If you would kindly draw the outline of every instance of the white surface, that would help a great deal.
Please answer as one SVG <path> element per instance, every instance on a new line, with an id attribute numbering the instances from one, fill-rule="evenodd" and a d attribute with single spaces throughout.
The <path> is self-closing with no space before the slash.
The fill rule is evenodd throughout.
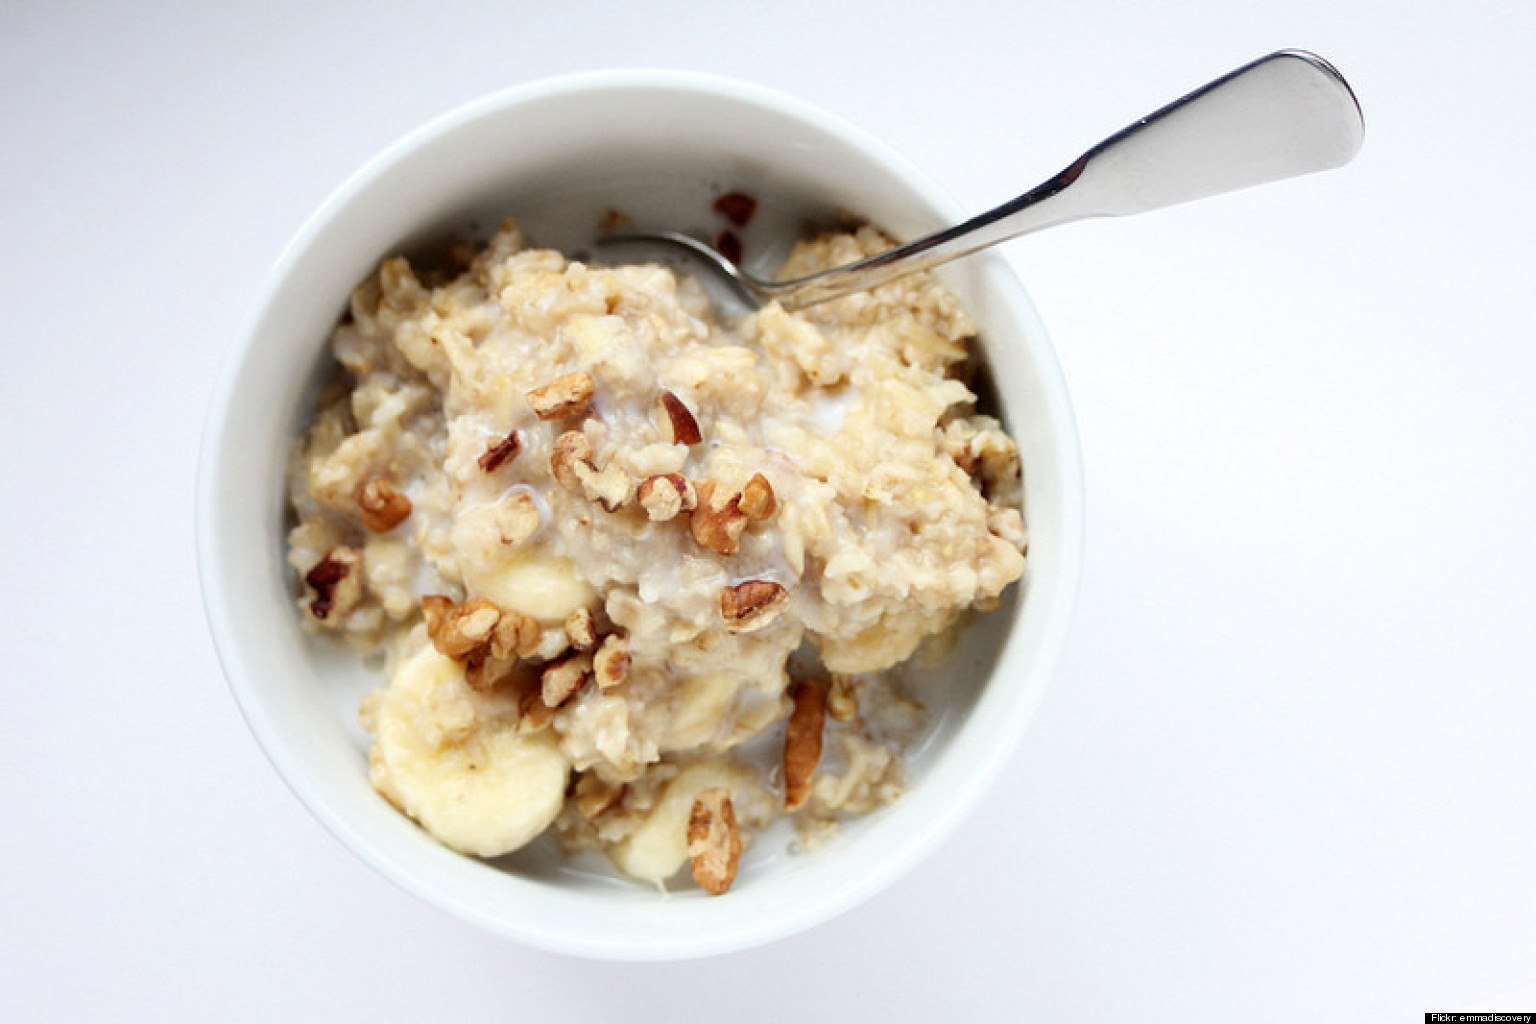
<path id="1" fill-rule="evenodd" d="M 1531 347 L 1536 13 L 1523 3 L 1001 4 L 782 4 L 752 16 L 717 4 L 478 6 L 420 4 L 364 13 L 270 0 L 259 4 L 8 4 L 0 8 L 0 308 L 4 313 L 4 704 L 0 704 L 1 1020 L 660 1020 L 943 1019 L 1416 1020 L 1426 1009 L 1532 1009 L 1536 1001 L 1536 744 L 1536 536 L 1536 351 Z M 1087 462 L 1089 551 L 1078 616 L 1061 671 L 991 803 L 913 875 L 852 913 L 789 942 L 716 960 L 663 966 L 606 966 L 523 951 L 457 923 L 373 875 L 305 813 L 258 752 L 221 680 L 203 624 L 192 563 L 191 482 L 202 414 L 223 349 L 284 241 L 345 173 L 419 122 L 475 95 L 554 72 L 629 63 L 723 71 L 790 91 L 862 125 L 923 165 L 977 210 L 1052 172 L 1103 133 L 1247 58 L 1283 46 L 1309 46 L 1336 62 L 1359 92 L 1369 121 L 1363 155 L 1347 170 L 1133 220 L 1072 226 L 1008 249 L 1052 331 L 1074 393 Z"/>

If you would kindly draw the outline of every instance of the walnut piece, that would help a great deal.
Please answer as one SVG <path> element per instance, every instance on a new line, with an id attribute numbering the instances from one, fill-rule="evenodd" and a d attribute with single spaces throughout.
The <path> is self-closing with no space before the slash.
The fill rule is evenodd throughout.
<path id="1" fill-rule="evenodd" d="M 591 655 L 579 652 L 573 652 L 549 663 L 540 675 L 541 697 L 543 704 L 552 709 L 557 708 L 576 693 L 591 675 L 592 663 Z"/>
<path id="2" fill-rule="evenodd" d="M 444 656 L 457 660 L 464 660 L 489 644 L 501 617 L 501 610 L 492 602 L 483 598 L 476 598 L 459 605 L 444 616 L 439 629 L 431 637 L 435 648 Z"/>
<path id="3" fill-rule="evenodd" d="M 741 839 L 729 793 L 721 787 L 712 787 L 697 794 L 692 806 L 687 829 L 688 851 L 691 861 L 693 878 L 710 895 L 720 895 L 726 892 L 734 881 L 741 852 Z"/>
<path id="4" fill-rule="evenodd" d="M 594 616 L 589 608 L 582 607 L 573 611 L 564 623 L 564 630 L 572 648 L 578 651 L 588 651 L 595 645 L 597 640 Z"/>
<path id="5" fill-rule="evenodd" d="M 517 733 L 522 734 L 536 733 L 547 727 L 557 710 L 543 702 L 540 688 L 534 687 L 523 693 L 519 702 L 519 718 L 517 724 Z"/>
<path id="6" fill-rule="evenodd" d="M 610 513 L 615 512 L 629 503 L 634 493 L 634 484 L 626 472 L 616 464 L 610 463 L 601 470 L 588 472 L 578 465 L 577 473 L 580 478 L 582 493 Z"/>
<path id="7" fill-rule="evenodd" d="M 498 656 L 488 648 L 480 648 L 466 658 L 466 683 L 477 692 L 487 692 L 497 687 L 509 679 L 517 660 L 515 656 L 510 657 Z"/>
<path id="8" fill-rule="evenodd" d="M 747 518 L 754 521 L 761 521 L 769 518 L 777 511 L 777 501 L 770 483 L 761 473 L 756 473 L 742 490 L 738 507 Z"/>
<path id="9" fill-rule="evenodd" d="M 563 433 L 557 437 L 554 443 L 550 461 L 551 471 L 557 482 L 570 491 L 579 493 L 581 489 L 581 479 L 576 468 L 583 466 L 595 473 L 594 454 L 590 441 L 582 431 L 572 430 Z"/>
<path id="10" fill-rule="evenodd" d="M 690 526 L 693 537 L 700 545 L 723 555 L 735 555 L 739 548 L 739 539 L 748 524 L 748 519 L 740 509 L 741 494 L 732 492 L 713 481 L 703 479 L 695 484 L 697 506 L 690 516 Z"/>
<path id="11" fill-rule="evenodd" d="M 509 547 L 517 547 L 529 540 L 538 530 L 541 524 L 541 517 L 537 502 L 531 493 L 525 490 L 516 490 L 509 495 L 496 507 L 495 518 L 501 542 Z"/>
<path id="12" fill-rule="evenodd" d="M 425 626 L 429 637 L 435 637 L 439 632 L 448 615 L 453 610 L 453 602 L 447 595 L 424 595 L 421 600 L 421 604 Z"/>
<path id="13" fill-rule="evenodd" d="M 821 756 L 828 684 L 822 679 L 809 679 L 795 684 L 791 690 L 793 709 L 787 723 L 784 752 L 785 808 L 792 811 L 800 807 L 809 796 L 811 779 Z"/>
<path id="14" fill-rule="evenodd" d="M 542 638 L 542 628 L 539 622 L 531 616 L 516 610 L 508 610 L 503 612 L 490 639 L 490 652 L 494 657 L 506 659 L 531 657 L 538 649 Z"/>
<path id="15" fill-rule="evenodd" d="M 584 433 L 575 430 L 563 433 L 556 439 L 551 457 L 551 471 L 557 481 L 568 490 L 581 494 L 611 513 L 628 504 L 634 492 L 633 482 L 620 466 L 610 464 L 599 471 L 593 460 L 594 454 L 590 442 Z"/>
<path id="16" fill-rule="evenodd" d="M 583 414 L 588 411 L 594 392 L 593 378 L 585 371 L 579 371 L 563 375 L 544 385 L 526 392 L 528 403 L 540 420 L 565 419 Z"/>
<path id="17" fill-rule="evenodd" d="M 740 237 L 730 230 L 726 228 L 717 234 L 714 244 L 714 248 L 731 263 L 741 265 L 743 258 L 743 247 Z"/>
<path id="18" fill-rule="evenodd" d="M 485 473 L 490 473 L 513 460 L 520 451 L 521 445 L 519 436 L 515 431 L 510 433 L 503 439 L 490 445 L 484 453 L 477 460 L 480 467 Z"/>
<path id="19" fill-rule="evenodd" d="M 412 509 L 412 504 L 407 496 L 401 492 L 385 477 L 377 476 L 368 480 L 360 490 L 358 500 L 360 521 L 368 530 L 379 533 L 389 532 L 410 516 Z"/>
<path id="20" fill-rule="evenodd" d="M 737 227 L 745 227 L 754 216 L 757 206 L 757 199 L 752 195 L 736 191 L 731 191 L 718 196 L 712 203 L 713 210 L 725 217 Z"/>
<path id="21" fill-rule="evenodd" d="M 324 620 L 332 613 L 344 614 L 356 606 L 362 595 L 361 574 L 353 571 L 361 563 L 361 553 L 353 548 L 342 545 L 334 548 L 318 563 L 305 574 L 304 581 L 315 593 L 308 610 L 318 620 Z"/>
<path id="22" fill-rule="evenodd" d="M 670 443 L 688 446 L 700 443 L 702 436 L 696 418 L 680 398 L 670 391 L 662 390 L 658 395 L 656 405 L 661 423 L 663 438 Z"/>
<path id="23" fill-rule="evenodd" d="M 669 521 L 684 512 L 692 512 L 697 506 L 697 492 L 691 481 L 681 474 L 671 473 L 649 477 L 640 483 L 636 492 L 636 499 L 652 521 Z"/>
<path id="24" fill-rule="evenodd" d="M 755 631 L 767 625 L 779 616 L 788 600 L 788 593 L 782 585 L 771 581 L 751 580 L 734 586 L 722 588 L 720 595 L 721 613 L 729 633 L 742 633 Z"/>
<path id="25" fill-rule="evenodd" d="M 629 646 L 626 639 L 617 635 L 606 636 L 593 656 L 593 672 L 600 689 L 610 689 L 623 683 L 628 677 L 630 662 Z"/>

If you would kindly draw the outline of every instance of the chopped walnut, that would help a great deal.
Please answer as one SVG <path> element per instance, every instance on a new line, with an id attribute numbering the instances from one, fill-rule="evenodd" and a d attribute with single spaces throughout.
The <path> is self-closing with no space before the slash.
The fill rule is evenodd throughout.
<path id="1" fill-rule="evenodd" d="M 743 259 L 743 248 L 741 240 L 733 231 L 727 229 L 719 232 L 715 238 L 714 248 L 731 263 L 739 265 Z"/>
<path id="2" fill-rule="evenodd" d="M 634 492 L 633 480 L 617 464 L 611 463 L 601 470 L 586 474 L 579 466 L 577 471 L 581 479 L 582 491 L 588 499 L 595 502 L 608 512 L 614 512 L 628 504 Z"/>
<path id="3" fill-rule="evenodd" d="M 792 811 L 800 807 L 809 796 L 812 776 L 821 756 L 828 686 L 824 680 L 810 679 L 795 684 L 791 690 L 793 709 L 787 723 L 784 752 L 785 808 Z"/>
<path id="4" fill-rule="evenodd" d="M 574 794 L 578 810 L 583 817 L 589 821 L 598 817 L 616 806 L 622 799 L 627 789 L 625 784 L 604 780 L 590 772 L 581 774 L 574 788 Z"/>
<path id="5" fill-rule="evenodd" d="M 316 593 L 309 606 L 310 613 L 318 620 L 324 620 L 333 612 L 344 614 L 356 606 L 362 595 L 361 574 L 353 571 L 361 562 L 361 552 L 343 545 L 335 547 L 304 576 L 305 583 Z"/>
<path id="6" fill-rule="evenodd" d="M 700 443 L 702 436 L 696 418 L 680 398 L 670 391 L 662 390 L 658 395 L 656 406 L 661 424 L 663 438 L 671 443 L 689 446 Z"/>
<path id="7" fill-rule="evenodd" d="M 733 493 L 709 479 L 695 483 L 697 506 L 690 516 L 690 526 L 693 537 L 700 545 L 723 555 L 735 555 L 739 548 L 739 539 L 748 524 L 748 519 L 740 509 L 741 494 Z"/>
<path id="8" fill-rule="evenodd" d="M 697 506 L 697 493 L 693 483 L 680 473 L 671 473 L 649 477 L 641 483 L 636 492 L 636 499 L 652 521 L 669 521 L 684 512 L 692 512 Z"/>
<path id="9" fill-rule="evenodd" d="M 694 879 L 710 895 L 721 895 L 729 889 L 734 880 L 741 852 L 741 839 L 729 793 L 721 787 L 712 787 L 697 794 L 692 806 L 687 829 L 688 848 Z"/>
<path id="10" fill-rule="evenodd" d="M 546 665 L 540 677 L 542 702 L 549 708 L 557 708 L 577 692 L 591 675 L 592 659 L 588 653 L 573 652 Z"/>
<path id="11" fill-rule="evenodd" d="M 578 651 L 588 651 L 597 643 L 596 630 L 593 613 L 589 608 L 582 607 L 574 610 L 564 623 L 564 630 L 572 648 Z"/>
<path id="12" fill-rule="evenodd" d="M 536 499 L 527 490 L 517 490 L 510 494 L 496 507 L 495 518 L 501 542 L 510 547 L 520 546 L 530 539 L 538 530 L 541 524 L 541 517 Z"/>
<path id="13" fill-rule="evenodd" d="M 503 439 L 490 445 L 484 453 L 477 460 L 480 467 L 485 473 L 490 473 L 513 460 L 520 451 L 521 445 L 519 436 L 515 431 L 510 433 Z"/>
<path id="14" fill-rule="evenodd" d="M 766 626 L 779 616 L 788 600 L 788 592 L 779 584 L 771 581 L 754 580 L 721 589 L 720 594 L 721 613 L 728 632 L 735 633 L 751 632 Z"/>
<path id="15" fill-rule="evenodd" d="M 497 658 L 531 657 L 539 648 L 542 637 L 542 628 L 539 622 L 527 614 L 514 610 L 503 611 L 491 637 L 490 651 Z"/>
<path id="16" fill-rule="evenodd" d="M 393 529 L 411 515 L 412 504 L 409 498 L 401 492 L 385 477 L 377 476 L 368 480 L 360 490 L 358 499 L 359 517 L 364 527 L 373 532 L 384 533 Z"/>
<path id="17" fill-rule="evenodd" d="M 556 439 L 551 458 L 551 472 L 559 483 L 568 490 L 581 494 L 600 505 L 606 512 L 614 512 L 628 503 L 633 493 L 633 482 L 620 466 L 612 463 L 600 470 L 595 465 L 591 443 L 581 431 L 567 431 Z"/>
<path id="18" fill-rule="evenodd" d="M 470 687 L 478 692 L 490 691 L 509 679 L 516 664 L 516 658 L 499 656 L 487 648 L 480 648 L 466 658 L 466 681 Z"/>
<path id="19" fill-rule="evenodd" d="M 428 637 L 435 637 L 439 632 L 448 615 L 453 610 L 453 602 L 446 595 L 423 595 L 421 602 L 423 617 Z"/>
<path id="20" fill-rule="evenodd" d="M 757 206 L 757 199 L 752 195 L 736 191 L 731 191 L 718 196 L 712 204 L 712 208 L 738 227 L 745 227 L 754 216 Z"/>
<path id="21" fill-rule="evenodd" d="M 517 730 L 519 734 L 529 734 L 539 732 L 548 726 L 557 709 L 546 704 L 542 698 L 541 691 L 537 686 L 523 693 L 519 702 L 519 715 Z"/>
<path id="22" fill-rule="evenodd" d="M 593 670 L 598 686 L 605 690 L 619 685 L 627 679 L 630 665 L 629 642 L 616 634 L 605 637 L 593 657 Z"/>
<path id="23" fill-rule="evenodd" d="M 579 371 L 559 377 L 545 385 L 527 392 L 528 403 L 540 420 L 565 419 L 583 414 L 588 411 L 594 392 L 593 378 L 585 371 Z"/>
<path id="24" fill-rule="evenodd" d="M 557 481 L 568 490 L 579 493 L 581 489 L 581 478 L 577 473 L 577 467 L 584 466 L 595 473 L 594 454 L 590 441 L 584 433 L 577 429 L 560 434 L 554 442 L 550 464 L 552 473 Z"/>
<path id="25" fill-rule="evenodd" d="M 777 501 L 770 483 L 760 472 L 751 478 L 743 489 L 738 506 L 741 512 L 750 520 L 761 521 L 770 518 L 777 509 Z"/>
<path id="26" fill-rule="evenodd" d="M 489 644 L 502 613 L 493 602 L 483 598 L 476 598 L 459 605 L 445 616 L 438 631 L 431 638 L 436 649 L 446 657 L 462 660 Z"/>

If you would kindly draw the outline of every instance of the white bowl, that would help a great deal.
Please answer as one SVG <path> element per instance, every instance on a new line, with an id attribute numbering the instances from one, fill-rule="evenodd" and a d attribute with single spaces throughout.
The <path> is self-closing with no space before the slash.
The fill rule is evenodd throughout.
<path id="1" fill-rule="evenodd" d="M 536 244 L 578 249 L 606 208 L 619 207 L 644 226 L 707 227 L 709 198 L 725 187 L 754 192 L 763 202 L 749 248 L 771 262 L 806 221 L 849 211 L 904 239 L 961 220 L 965 211 L 910 164 L 864 134 L 799 101 L 744 83 L 687 73 L 622 71 L 559 78 L 499 93 L 450 113 L 405 138 L 355 174 L 310 218 L 273 268 L 217 384 L 201 453 L 197 518 L 199 561 L 209 625 L 234 695 L 267 755 L 304 804 L 361 858 L 415 895 L 494 932 L 546 950 L 610 959 L 661 960 L 713 954 L 763 943 L 818 923 L 870 896 L 906 871 L 953 829 L 1003 765 L 1042 694 L 1064 638 L 1081 561 L 1082 483 L 1075 429 L 1059 367 L 1032 303 L 1000 257 L 981 253 L 941 273 L 979 322 L 1004 419 L 1020 443 L 1031 541 L 1026 578 L 999 610 L 979 621 L 925 691 L 936 725 L 909 763 L 909 790 L 897 803 L 848 825 L 835 843 L 816 854 L 793 854 L 777 833 L 753 846 L 730 893 L 714 899 L 688 888 L 669 894 L 564 864 L 546 845 L 492 863 L 461 856 L 439 845 L 374 793 L 367 779 L 366 738 L 355 721 L 359 696 L 380 680 L 349 651 L 301 633 L 295 612 L 295 582 L 284 566 L 284 460 L 307 418 L 329 336 L 354 285 L 385 255 L 515 212 Z"/>

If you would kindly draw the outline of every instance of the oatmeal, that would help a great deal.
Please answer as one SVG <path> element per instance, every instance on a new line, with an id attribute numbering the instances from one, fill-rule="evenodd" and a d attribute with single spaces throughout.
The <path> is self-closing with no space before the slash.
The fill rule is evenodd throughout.
<path id="1" fill-rule="evenodd" d="M 960 373 L 975 326 L 956 300 L 927 274 L 790 314 L 775 303 L 731 326 L 717 320 L 699 283 L 657 266 L 593 267 L 527 245 L 510 220 L 458 275 L 434 281 L 393 257 L 356 290 L 330 345 L 346 381 L 323 396 L 291 464 L 289 560 L 303 586 L 297 607 L 306 627 L 383 655 L 383 686 L 366 697 L 360 719 L 371 737 L 370 778 L 378 792 L 447 846 L 471 855 L 498 857 L 549 831 L 569 850 L 600 849 L 627 875 L 660 885 L 687 869 L 712 894 L 729 888 L 742 850 L 773 821 L 791 816 L 806 848 L 820 844 L 843 818 L 868 813 L 902 793 L 901 749 L 920 728 L 921 710 L 888 671 L 973 608 L 988 609 L 1024 569 L 1018 452 L 997 421 L 979 413 Z M 800 243 L 783 272 L 792 277 L 875 253 L 888 241 L 864 228 Z"/>

